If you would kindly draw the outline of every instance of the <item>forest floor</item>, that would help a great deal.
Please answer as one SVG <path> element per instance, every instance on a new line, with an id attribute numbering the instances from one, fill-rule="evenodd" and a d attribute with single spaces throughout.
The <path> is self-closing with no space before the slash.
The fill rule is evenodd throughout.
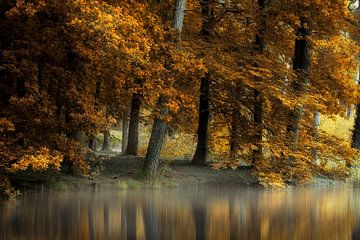
<path id="1" fill-rule="evenodd" d="M 15 178 L 13 182 L 18 189 L 28 191 L 37 191 L 39 187 L 57 191 L 100 190 L 123 190 L 127 189 L 160 188 L 193 188 L 210 186 L 239 187 L 260 187 L 257 177 L 253 174 L 251 169 L 246 167 L 241 168 L 234 171 L 230 169 L 215 170 L 208 166 L 197 166 L 191 165 L 189 160 L 177 160 L 169 162 L 164 161 L 160 164 L 158 177 L 149 183 L 145 181 L 142 172 L 143 158 L 131 156 L 127 156 L 112 152 L 99 152 L 88 156 L 87 160 L 91 168 L 89 175 L 83 176 L 72 173 L 56 172 L 51 171 L 44 173 L 37 174 L 29 172 Z M 306 187 L 313 187 L 317 188 L 337 186 L 341 186 L 349 183 L 341 181 L 335 180 L 322 177 L 318 177 Z"/>
<path id="2" fill-rule="evenodd" d="M 93 188 L 105 190 L 110 189 L 119 189 L 152 188 L 195 188 L 199 186 L 210 185 L 214 185 L 237 186 L 241 187 L 258 185 L 256 176 L 253 175 L 250 169 L 244 168 L 235 171 L 229 170 L 215 170 L 208 166 L 197 166 L 191 165 L 189 160 L 178 160 L 167 163 L 165 161 L 160 164 L 159 171 L 159 176 L 150 182 L 146 182 L 142 171 L 143 161 L 142 157 L 127 156 L 119 154 L 107 153 L 101 152 L 91 156 L 88 160 L 91 167 L 91 172 L 89 175 L 80 177 L 72 174 L 60 174 L 51 181 L 50 188 L 57 190 L 72 190 L 88 188 Z"/>

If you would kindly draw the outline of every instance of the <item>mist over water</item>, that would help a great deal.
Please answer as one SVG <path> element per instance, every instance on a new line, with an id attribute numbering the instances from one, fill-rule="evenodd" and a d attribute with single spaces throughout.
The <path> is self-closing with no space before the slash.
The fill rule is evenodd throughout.
<path id="1" fill-rule="evenodd" d="M 25 194 L 15 201 L 5 201 L 0 204 L 0 239 L 38 239 L 174 239 L 277 239 L 315 239 L 319 240 L 342 239 L 360 239 L 360 188 L 302 189 L 272 190 L 209 187 L 205 189 L 177 189 L 110 191 L 79 192 L 77 193 L 41 192 L 34 194 Z"/>

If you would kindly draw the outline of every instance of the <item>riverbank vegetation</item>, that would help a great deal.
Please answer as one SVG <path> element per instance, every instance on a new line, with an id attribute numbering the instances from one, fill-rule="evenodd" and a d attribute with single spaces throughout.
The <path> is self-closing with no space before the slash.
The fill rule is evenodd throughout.
<path id="1" fill-rule="evenodd" d="M 12 0 L 0 2 L 0 187 L 7 194 L 13 192 L 10 176 L 19 175 L 24 171 L 69 170 L 81 176 L 88 176 L 91 171 L 87 157 L 90 151 L 110 152 L 112 141 L 120 142 L 123 154 L 131 156 L 144 155 L 143 162 L 139 168 L 148 181 L 159 174 L 160 158 L 172 159 L 187 159 L 194 165 L 209 165 L 215 169 L 249 167 L 259 183 L 265 186 L 281 186 L 306 183 L 318 175 L 341 179 L 348 178 L 358 161 L 360 145 L 360 110 L 353 116 L 354 108 L 360 109 L 357 82 L 359 78 L 359 1 L 273 1 L 259 0 L 255 1 L 171 0 L 162 1 L 142 0 L 137 1 L 87 0 Z M 325 115 L 326 124 L 335 119 L 348 123 L 333 129 L 321 121 Z M 120 130 L 118 135 L 113 134 L 113 129 Z M 103 139 L 99 147 L 99 133 Z"/>

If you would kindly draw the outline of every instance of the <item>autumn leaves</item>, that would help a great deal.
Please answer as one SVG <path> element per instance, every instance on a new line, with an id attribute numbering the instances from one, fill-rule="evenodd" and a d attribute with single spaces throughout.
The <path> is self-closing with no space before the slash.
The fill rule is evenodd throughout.
<path id="1" fill-rule="evenodd" d="M 86 165 L 81 153 L 81 147 L 74 139 L 74 133 L 81 132 L 93 137 L 99 132 L 106 132 L 127 114 L 133 96 L 138 97 L 140 108 L 152 113 L 145 120 L 149 123 L 155 118 L 180 132 L 200 134 L 194 162 L 202 164 L 208 159 L 208 150 L 215 160 L 224 160 L 217 167 L 236 166 L 242 161 L 254 166 L 261 179 L 281 185 L 290 179 L 301 182 L 309 179 L 314 172 L 329 172 L 328 163 L 331 158 L 341 159 L 334 164 L 343 172 L 344 160 L 350 162 L 354 152 L 350 147 L 337 151 L 329 145 L 341 140 L 330 139 L 321 132 L 315 142 L 312 117 L 315 110 L 325 114 L 336 114 L 343 111 L 342 103 L 353 104 L 357 98 L 357 87 L 353 80 L 357 68 L 358 30 L 353 23 L 357 21 L 356 15 L 348 10 L 347 1 L 338 1 L 331 4 L 319 1 L 233 1 L 191 0 L 185 5 L 185 1 L 91 1 L 87 0 L 67 1 L 32 1 L 14 0 L 0 3 L 0 37 L 1 41 L 0 82 L 0 151 L 2 171 L 9 171 L 16 166 L 20 170 L 33 166 L 34 171 L 40 166 L 58 166 L 61 158 L 86 172 Z M 304 53 L 295 51 L 300 41 L 307 44 L 308 65 L 303 79 L 299 79 L 299 72 L 294 66 L 295 55 Z M 304 111 L 296 121 L 297 148 L 290 148 L 288 127 L 294 122 L 294 110 L 301 101 Z M 320 155 L 320 166 L 312 163 L 314 145 Z M 306 97 L 293 87 L 306 84 Z M 180 7 L 184 12 L 173 15 L 174 6 Z M 155 147 L 154 157 L 158 160 L 161 147 Z M 294 155 L 296 162 L 288 163 L 288 155 Z M 300 28 L 312 34 L 297 34 Z M 154 146 L 162 140 L 153 136 Z M 159 126 L 159 130 L 163 136 L 164 126 Z M 181 35 L 173 29 L 182 29 Z"/>

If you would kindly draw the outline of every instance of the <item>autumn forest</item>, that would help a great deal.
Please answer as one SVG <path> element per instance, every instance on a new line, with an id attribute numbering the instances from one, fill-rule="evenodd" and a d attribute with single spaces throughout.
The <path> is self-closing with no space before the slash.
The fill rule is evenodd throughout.
<path id="1" fill-rule="evenodd" d="M 123 0 L 12 0 L 0 2 L 0 188 L 6 195 L 14 191 L 12 178 L 24 172 L 62 171 L 67 168 L 80 176 L 87 176 L 91 168 L 86 157 L 97 151 L 110 151 L 110 144 L 115 138 L 111 132 L 114 128 L 122 131 L 122 154 L 132 156 L 143 155 L 141 170 L 146 180 L 158 176 L 164 150 L 173 153 L 182 152 L 182 145 L 176 142 L 182 135 L 193 147 L 188 157 L 193 165 L 236 171 L 246 166 L 263 186 L 282 186 L 307 183 L 315 176 L 345 179 L 351 176 L 352 169 L 357 167 L 360 147 L 360 111 L 355 112 L 352 135 L 347 141 L 320 129 L 321 118 L 347 117 L 354 107 L 360 110 L 359 73 L 360 33 L 359 23 L 360 9 L 358 1 L 342 0 L 242 0 Z M 146 137 L 146 149 L 139 146 Z M 166 147 L 166 142 L 173 140 L 173 145 Z"/>

